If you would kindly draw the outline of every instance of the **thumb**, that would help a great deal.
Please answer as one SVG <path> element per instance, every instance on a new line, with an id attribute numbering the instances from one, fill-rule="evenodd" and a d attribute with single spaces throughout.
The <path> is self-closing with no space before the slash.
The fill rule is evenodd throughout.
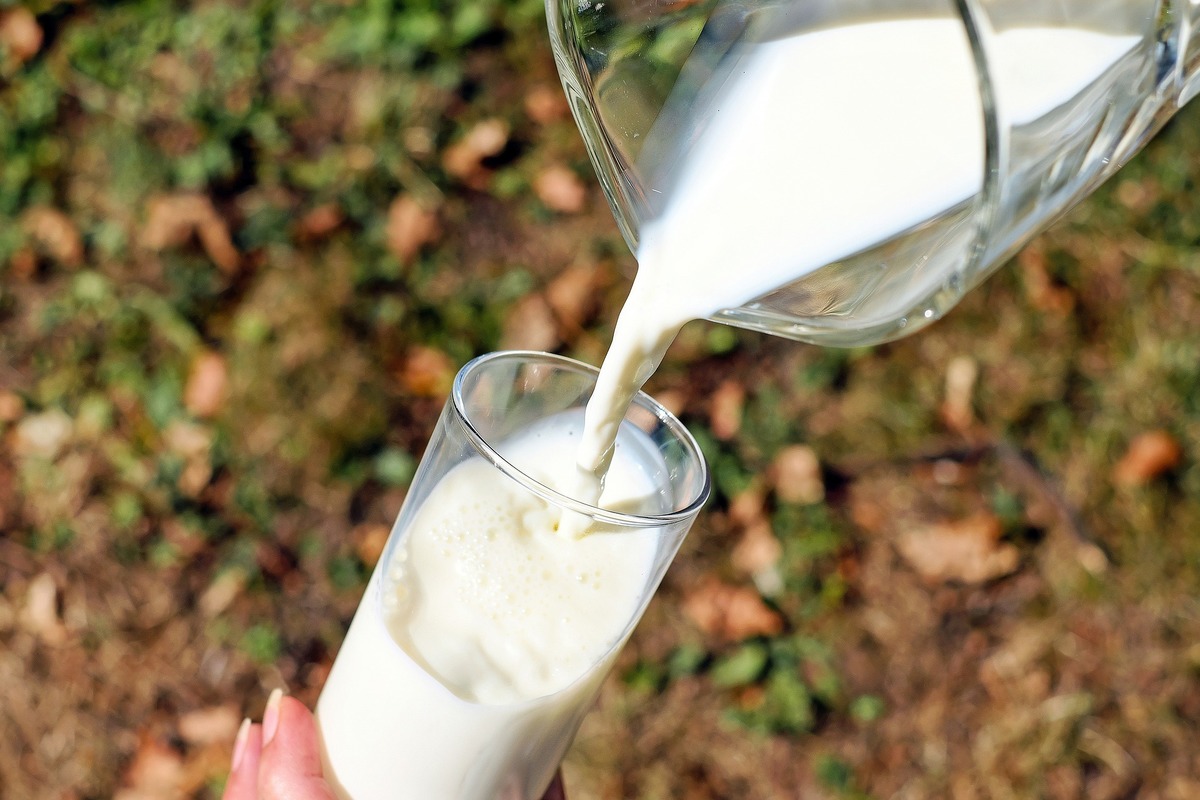
<path id="1" fill-rule="evenodd" d="M 276 690 L 268 702 L 263 723 L 263 747 L 259 764 L 259 800 L 336 800 L 336 796 L 323 776 L 316 725 L 312 713 L 300 702 L 290 697 L 284 697 Z"/>

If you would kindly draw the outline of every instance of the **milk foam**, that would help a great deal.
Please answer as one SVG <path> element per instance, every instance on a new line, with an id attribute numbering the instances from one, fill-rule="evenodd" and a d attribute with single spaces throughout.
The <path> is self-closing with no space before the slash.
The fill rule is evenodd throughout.
<path id="1" fill-rule="evenodd" d="M 517 702 L 557 692 L 592 668 L 615 643 L 635 616 L 649 581 L 659 541 L 654 531 L 615 531 L 598 524 L 580 541 L 558 534 L 558 517 L 542 500 L 477 457 L 454 467 L 437 485 L 413 521 L 402 552 L 394 558 L 384 588 L 385 617 L 393 637 L 426 670 L 463 699 L 494 704 Z M 505 453 L 552 486 L 571 470 L 575 431 L 553 419 L 523 433 Z M 629 457 L 626 447 L 602 498 L 608 507 L 641 509 L 644 513 L 663 513 L 664 509 L 644 462 Z"/>

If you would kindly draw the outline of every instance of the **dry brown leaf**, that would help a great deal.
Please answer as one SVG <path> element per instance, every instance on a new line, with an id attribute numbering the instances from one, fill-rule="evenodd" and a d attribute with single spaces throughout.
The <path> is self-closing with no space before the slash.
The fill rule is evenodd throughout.
<path id="1" fill-rule="evenodd" d="M 721 383 L 713 394 L 709 413 L 710 427 L 713 434 L 718 440 L 730 440 L 737 435 L 740 429 L 745 399 L 745 389 L 741 382 L 731 379 Z"/>
<path id="2" fill-rule="evenodd" d="M 426 397 L 445 397 L 449 393 L 455 373 L 454 365 L 450 357 L 443 352 L 431 347 L 418 345 L 410 348 L 399 376 L 400 382 L 404 389 L 414 395 Z"/>
<path id="3" fill-rule="evenodd" d="M 734 586 L 711 577 L 684 598 L 683 605 L 684 612 L 700 630 L 709 635 L 728 641 L 738 641 L 760 635 L 775 635 L 783 631 L 783 621 L 779 614 L 766 605 L 756 591 L 747 587 Z"/>
<path id="4" fill-rule="evenodd" d="M 171 452 L 185 459 L 208 456 L 213 440 L 213 432 L 209 429 L 202 425 L 181 420 L 176 420 L 169 424 L 163 435 L 164 442 Z"/>
<path id="5" fill-rule="evenodd" d="M 43 43 L 44 37 L 43 31 L 32 11 L 21 5 L 0 11 L 0 43 L 10 58 L 14 59 L 18 65 L 25 63 L 38 53 Z"/>
<path id="6" fill-rule="evenodd" d="M 784 448 L 776 456 L 772 463 L 769 473 L 773 481 L 776 496 L 783 502 L 792 503 L 813 504 L 823 501 L 825 489 L 819 460 L 814 450 L 807 445 L 793 445 Z"/>
<path id="7" fill-rule="evenodd" d="M 663 389 L 655 392 L 654 399 L 664 408 L 672 414 L 679 417 L 687 406 L 687 395 L 682 389 Z"/>
<path id="8" fill-rule="evenodd" d="M 961 520 L 936 524 L 900 535 L 897 540 L 897 548 L 906 561 L 925 579 L 932 582 L 959 581 L 966 583 L 980 583 L 1012 573 L 1019 565 L 1019 552 L 1014 545 L 1000 542 L 1003 530 L 1000 518 L 988 512 L 981 512 Z"/>
<path id="9" fill-rule="evenodd" d="M 1179 465 L 1183 456 L 1182 448 L 1176 439 L 1168 432 L 1161 430 L 1154 430 L 1138 434 L 1130 443 L 1128 449 L 1113 469 L 1113 481 L 1117 486 L 1130 487 L 1140 486 L 1147 483 Z"/>
<path id="10" fill-rule="evenodd" d="M 25 628 L 49 644 L 59 644 L 67 639 L 67 631 L 60 618 L 58 608 L 58 589 L 54 579 L 49 573 L 41 573 L 30 581 L 26 596 L 26 602 L 21 618 Z"/>
<path id="11" fill-rule="evenodd" d="M 114 795 L 114 800 L 164 800 L 181 796 L 184 773 L 183 759 L 175 749 L 145 733 L 142 737 L 137 752 L 124 777 L 123 788 Z"/>
<path id="12" fill-rule="evenodd" d="M 972 405 L 974 389 L 978 376 L 978 366 L 974 359 L 968 356 L 959 356 L 952 359 L 947 366 L 945 384 L 945 397 L 940 410 L 942 418 L 948 427 L 960 433 L 964 433 L 970 430 L 974 422 Z"/>
<path id="13" fill-rule="evenodd" d="M 198 498 L 208 486 L 212 478 L 212 468 L 207 459 L 196 459 L 186 463 L 177 480 L 176 485 L 182 495 L 191 498 Z"/>
<path id="14" fill-rule="evenodd" d="M 507 146 L 509 135 L 509 125 L 501 119 L 493 118 L 479 122 L 467 132 L 463 138 L 448 147 L 443 154 L 442 161 L 443 167 L 448 174 L 462 181 L 473 188 L 483 189 L 491 172 L 483 164 L 485 159 L 499 154 Z"/>
<path id="15" fill-rule="evenodd" d="M 1161 188 L 1152 176 L 1140 179 L 1131 179 L 1121 180 L 1116 187 L 1114 194 L 1117 200 L 1136 215 L 1142 216 L 1148 213 L 1161 196 Z"/>
<path id="16" fill-rule="evenodd" d="M 22 217 L 22 226 L 25 231 L 50 258 L 67 267 L 77 267 L 83 262 L 83 243 L 79 232 L 73 221 L 64 212 L 49 206 L 34 206 L 25 211 Z"/>
<path id="17" fill-rule="evenodd" d="M 34 277 L 38 268 L 38 258 L 34 250 L 28 247 L 20 247 L 9 257 L 9 272 L 14 279 L 21 280 L 28 280 Z"/>
<path id="18" fill-rule="evenodd" d="M 178 728 L 180 736 L 184 741 L 192 745 L 204 745 L 232 741 L 235 737 L 242 719 L 234 705 L 220 705 L 186 712 L 178 719 Z"/>
<path id="19" fill-rule="evenodd" d="M 981 686 L 996 700 L 1011 702 L 1012 694 L 1036 687 L 1023 683 L 1040 672 L 1039 662 L 1052 650 L 1055 634 L 1052 629 L 1033 626 L 1019 626 L 1010 635 L 1008 640 L 1000 645 L 980 663 L 978 674 Z"/>
<path id="20" fill-rule="evenodd" d="M 182 245 L 189 241 L 193 235 L 197 237 L 206 254 L 223 272 L 230 274 L 236 271 L 240 264 L 240 255 L 234 245 L 227 225 L 217 213 L 208 197 L 197 193 L 182 193 L 170 195 L 162 195 L 151 199 L 148 204 L 147 220 L 141 234 L 141 241 L 147 248 L 157 251 Z"/>
<path id="21" fill-rule="evenodd" d="M 390 532 L 390 527 L 380 523 L 363 523 L 356 526 L 353 530 L 351 536 L 356 553 L 362 563 L 368 567 L 374 567 L 381 556 Z"/>
<path id="22" fill-rule="evenodd" d="M 0 390 L 0 422 L 10 423 L 19 420 L 24 412 L 25 408 L 23 399 L 19 395 L 14 392 L 6 390 Z"/>
<path id="23" fill-rule="evenodd" d="M 569 214 L 578 213 L 584 209 L 587 197 L 587 190 L 585 184 L 573 171 L 562 165 L 554 165 L 545 169 L 534 178 L 533 187 L 536 195 L 547 208 L 560 213 Z"/>
<path id="24" fill-rule="evenodd" d="M 219 574 L 198 599 L 198 606 L 205 617 L 215 617 L 227 609 L 242 591 L 246 582 L 246 575 L 239 569 L 230 569 Z"/>
<path id="25" fill-rule="evenodd" d="M 736 526 L 747 527 L 766 519 L 766 511 L 765 507 L 766 499 L 765 493 L 757 481 L 731 499 L 728 511 L 729 518 Z"/>
<path id="26" fill-rule="evenodd" d="M 569 110 L 565 96 L 561 88 L 556 85 L 539 84 L 529 89 L 524 98 L 524 110 L 531 120 L 540 125 L 547 125 L 565 118 Z"/>
<path id="27" fill-rule="evenodd" d="M 1022 251 L 1017 258 L 1023 277 L 1026 296 L 1034 307 L 1040 311 L 1051 313 L 1061 316 L 1070 312 L 1074 308 L 1075 299 L 1070 290 L 1055 283 L 1049 273 L 1045 251 L 1036 245 Z"/>
<path id="28" fill-rule="evenodd" d="M 218 353 L 211 351 L 202 351 L 192 361 L 184 392 L 184 404 L 188 411 L 199 418 L 210 418 L 219 413 L 225 402 L 228 383 L 227 365 L 224 358 Z"/>
<path id="29" fill-rule="evenodd" d="M 862 492 L 852 492 L 850 496 L 850 517 L 853 522 L 869 534 L 875 534 L 882 533 L 883 527 L 888 523 L 888 511 L 878 499 L 869 494 Z"/>
<path id="30" fill-rule="evenodd" d="M 506 316 L 501 343 L 502 349 L 522 349 L 546 351 L 554 349 L 559 343 L 558 326 L 549 306 L 544 297 L 539 294 L 532 294 L 524 297 L 511 308 Z"/>
<path id="31" fill-rule="evenodd" d="M 344 215 L 341 208 L 337 204 L 327 203 L 318 206 L 305 213 L 296 225 L 296 235 L 301 241 L 308 242 L 318 241 L 327 237 L 335 231 L 344 221 Z"/>
<path id="32" fill-rule="evenodd" d="M 213 432 L 204 426 L 180 420 L 171 423 L 164 433 L 164 442 L 169 450 L 184 459 L 184 466 L 177 481 L 177 486 L 185 496 L 195 498 L 207 487 L 212 477 L 212 467 L 210 454 L 213 438 Z"/>
<path id="33" fill-rule="evenodd" d="M 66 413 L 59 409 L 50 409 L 36 414 L 25 416 L 16 426 L 12 440 L 12 451 L 19 456 L 29 456 L 50 459 L 54 459 L 70 441 L 74 430 L 74 422 Z"/>
<path id="34" fill-rule="evenodd" d="M 577 265 L 568 268 L 558 275 L 547 287 L 545 293 L 546 300 L 563 327 L 570 331 L 581 330 L 597 305 L 596 283 L 598 271 L 594 265 Z"/>
<path id="35" fill-rule="evenodd" d="M 391 204 L 388 211 L 386 233 L 388 250 L 403 264 L 409 264 L 423 247 L 437 240 L 440 234 L 440 229 L 436 212 L 426 209 L 411 196 L 403 195 L 396 198 Z"/>
<path id="36" fill-rule="evenodd" d="M 746 528 L 731 552 L 731 562 L 735 568 L 750 576 L 755 576 L 774 568 L 782 555 L 782 545 L 776 537 L 769 523 L 763 520 Z"/>

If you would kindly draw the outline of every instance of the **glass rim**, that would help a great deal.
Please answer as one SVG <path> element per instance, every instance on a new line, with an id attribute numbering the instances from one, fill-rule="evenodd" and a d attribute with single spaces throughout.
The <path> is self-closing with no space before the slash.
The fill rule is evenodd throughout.
<path id="1" fill-rule="evenodd" d="M 596 367 L 559 354 L 530 350 L 508 350 L 488 353 L 477 357 L 466 363 L 454 377 L 449 406 L 466 432 L 469 440 L 478 453 L 503 473 L 519 483 L 534 494 L 559 507 L 586 516 L 599 522 L 630 528 L 646 528 L 672 525 L 695 517 L 710 495 L 711 477 L 700 447 L 693 436 L 678 418 L 644 391 L 639 390 L 631 402 L 651 412 L 683 445 L 700 469 L 701 485 L 696 495 L 682 509 L 658 515 L 634 514 L 615 511 L 592 505 L 562 493 L 533 478 L 501 455 L 475 427 L 468 412 L 463 392 L 465 381 L 470 374 L 493 362 L 505 360 L 517 360 L 527 363 L 539 362 L 587 376 L 594 382 L 600 371 Z"/>

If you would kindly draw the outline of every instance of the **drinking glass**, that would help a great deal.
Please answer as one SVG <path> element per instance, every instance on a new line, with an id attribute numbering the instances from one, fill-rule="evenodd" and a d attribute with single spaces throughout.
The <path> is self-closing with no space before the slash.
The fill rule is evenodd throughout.
<path id="1" fill-rule="evenodd" d="M 564 89 L 618 224 L 634 253 L 647 233 L 681 205 L 703 201 L 728 214 L 683 212 L 682 237 L 704 239 L 693 251 L 718 254 L 713 263 L 726 264 L 730 304 L 712 313 L 713 320 L 819 344 L 856 346 L 898 338 L 935 321 L 1020 247 L 1092 191 L 1131 157 L 1200 87 L 1200 2 L 1196 0 L 546 0 L 550 34 Z M 728 128 L 754 86 L 745 78 L 770 57 L 785 65 L 773 77 L 789 88 L 767 102 L 789 104 L 789 119 L 753 125 L 786 125 L 788 147 L 755 152 L 757 139 L 708 147 L 707 132 Z M 776 279 L 746 298 L 736 295 L 756 248 L 788 257 Z M 761 174 L 752 180 L 692 182 L 677 194 L 682 175 L 730 166 Z M 771 205 L 757 201 L 763 186 L 782 198 Z M 783 45 L 793 54 L 777 59 Z"/>
<path id="2" fill-rule="evenodd" d="M 461 369 L 316 706 L 326 772 L 343 797 L 365 800 L 412 796 L 442 800 L 536 800 L 542 796 L 618 651 L 635 626 L 709 492 L 708 472 L 696 443 L 681 423 L 650 397 L 639 392 L 622 423 L 614 469 L 638 469 L 644 491 L 623 501 L 619 510 L 589 506 L 561 492 L 562 477 L 573 465 L 573 449 L 597 374 L 594 368 L 563 357 L 537 352 L 500 352 L 479 357 Z M 497 703 L 482 702 L 423 667 L 423 655 L 400 645 L 385 623 L 385 606 L 408 592 L 409 602 L 422 603 L 422 578 L 436 580 L 443 576 L 417 574 L 421 565 L 409 557 L 409 545 L 428 505 L 446 503 L 438 485 L 468 468 L 482 491 L 494 481 L 548 514 L 571 514 L 589 521 L 591 535 L 619 536 L 648 556 L 632 585 L 641 589 L 630 601 L 628 619 L 594 663 L 550 694 Z M 449 555 L 467 567 L 477 553 L 468 541 Z M 557 452 L 529 448 L 530 436 L 551 436 Z M 556 645 L 551 634 L 534 660 L 554 662 Z M 447 625 L 441 644 L 454 647 L 454 631 Z M 468 531 L 468 538 L 495 535 L 483 529 Z M 501 580 L 484 567 L 483 579 Z M 458 610 L 445 608 L 447 620 Z M 528 587 L 513 585 L 514 594 Z"/>

